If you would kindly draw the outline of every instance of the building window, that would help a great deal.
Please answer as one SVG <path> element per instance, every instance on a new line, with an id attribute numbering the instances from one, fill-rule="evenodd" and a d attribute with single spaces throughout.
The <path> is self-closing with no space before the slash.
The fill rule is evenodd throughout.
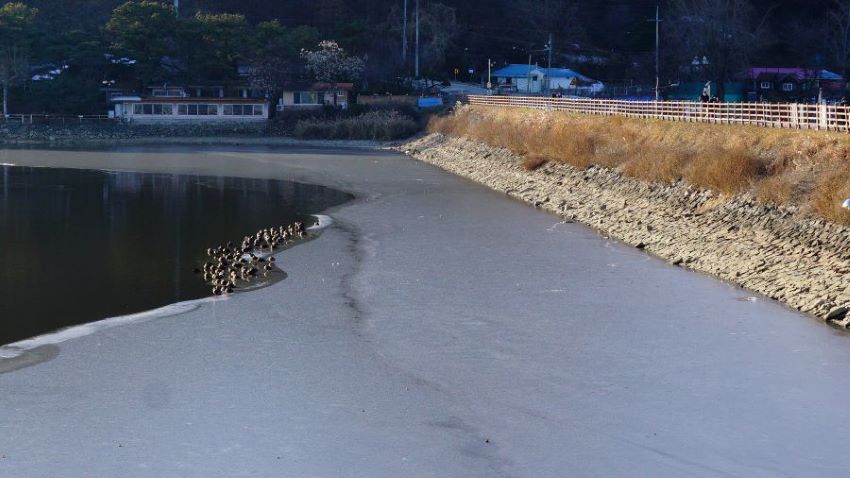
<path id="1" fill-rule="evenodd" d="M 794 86 L 793 83 L 783 83 L 782 88 L 782 90 L 786 92 L 790 92 L 794 90 Z"/>
<path id="2" fill-rule="evenodd" d="M 319 104 L 319 100 L 318 93 L 314 91 L 298 91 L 294 93 L 293 104 L 308 104 L 312 105 Z"/>
<path id="3" fill-rule="evenodd" d="M 224 105 L 223 110 L 223 115 L 244 116 L 259 116 L 263 115 L 263 105 L 246 105 L 234 104 L 232 105 Z"/>
<path id="4" fill-rule="evenodd" d="M 218 115 L 218 106 L 214 104 L 180 104 L 178 107 L 178 115 L 187 116 L 201 116 Z"/>
<path id="5" fill-rule="evenodd" d="M 771 89 L 772 84 L 768 81 L 762 81 L 760 85 L 761 89 Z"/>
<path id="6" fill-rule="evenodd" d="M 152 96 L 157 97 L 178 97 L 187 96 L 182 88 L 156 88 L 152 90 Z"/>
<path id="7" fill-rule="evenodd" d="M 169 104 L 133 104 L 133 115 L 173 115 L 173 105 Z"/>

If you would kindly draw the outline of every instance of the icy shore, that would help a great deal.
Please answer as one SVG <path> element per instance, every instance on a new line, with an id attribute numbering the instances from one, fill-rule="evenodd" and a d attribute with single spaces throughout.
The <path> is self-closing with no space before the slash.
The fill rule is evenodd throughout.
<path id="1" fill-rule="evenodd" d="M 179 314 L 113 327 L 58 343 L 43 361 L 0 374 L 0 476 L 351 476 L 355 477 L 642 476 L 843 476 L 850 465 L 843 448 L 848 439 L 849 338 L 777 304 L 724 283 L 671 265 L 470 182 L 398 154 L 382 152 L 243 148 L 155 147 L 121 152 L 20 151 L 0 153 L 0 160 L 31 165 L 276 177 L 323 184 L 355 193 L 359 199 L 327 214 L 334 219 L 320 237 L 277 255 L 289 278 L 266 288 L 202 303 Z"/>
<path id="2" fill-rule="evenodd" d="M 850 285 L 845 277 L 850 271 L 850 229 L 790 208 L 766 206 L 748 197 L 724 197 L 683 184 L 653 184 L 626 177 L 614 170 L 597 167 L 580 170 L 566 164 L 548 163 L 532 172 L 521 168 L 521 159 L 507 150 L 468 140 L 433 134 L 398 147 L 421 160 L 468 178 L 563 217 L 589 225 L 606 235 L 648 251 L 677 265 L 709 274 L 780 301 L 842 328 L 849 328 Z"/>

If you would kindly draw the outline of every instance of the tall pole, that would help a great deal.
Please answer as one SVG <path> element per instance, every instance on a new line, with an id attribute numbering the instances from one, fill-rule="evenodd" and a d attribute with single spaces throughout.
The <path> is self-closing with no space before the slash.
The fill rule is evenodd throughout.
<path id="1" fill-rule="evenodd" d="M 660 8 L 658 4 L 656 6 L 656 13 L 655 18 L 647 21 L 655 22 L 656 36 L 655 41 L 656 45 L 655 52 L 655 72 L 656 76 L 655 97 L 656 102 L 660 100 L 660 29 Z"/>
<path id="2" fill-rule="evenodd" d="M 179 16 L 179 0 L 174 0 L 173 3 L 175 11 L 176 16 L 180 17 Z"/>
<path id="3" fill-rule="evenodd" d="M 656 80 L 655 97 L 656 101 L 660 101 L 660 7 L 657 3 L 656 10 L 655 24 L 656 26 L 656 64 L 655 66 Z"/>
<path id="4" fill-rule="evenodd" d="M 403 65 L 406 65 L 407 51 L 407 26 L 408 14 L 407 10 L 408 0 L 404 0 L 403 5 L 403 18 L 402 41 L 402 59 Z"/>
<path id="5" fill-rule="evenodd" d="M 553 38 L 554 37 L 550 31 L 549 36 L 547 48 L 548 50 L 548 64 L 547 69 L 546 82 L 547 92 L 551 92 L 551 78 L 549 75 L 552 65 Z"/>
<path id="6" fill-rule="evenodd" d="M 488 58 L 488 73 L 487 88 L 489 91 L 492 87 L 491 78 L 491 69 L 492 63 L 490 58 Z"/>
<path id="7" fill-rule="evenodd" d="M 415 5 L 415 77 L 419 79 L 419 15 L 419 0 L 416 0 Z"/>

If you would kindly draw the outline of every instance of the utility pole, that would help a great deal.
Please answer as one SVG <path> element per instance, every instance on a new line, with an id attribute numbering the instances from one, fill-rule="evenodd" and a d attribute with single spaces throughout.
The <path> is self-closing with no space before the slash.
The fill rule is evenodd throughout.
<path id="1" fill-rule="evenodd" d="M 492 63 L 490 58 L 488 58 L 488 78 L 487 83 L 486 85 L 488 90 L 492 89 L 491 74 L 491 69 Z"/>
<path id="2" fill-rule="evenodd" d="M 415 5 L 415 77 L 419 79 L 419 34 L 420 30 L 419 23 L 419 0 L 416 0 Z"/>
<path id="3" fill-rule="evenodd" d="M 552 65 L 553 40 L 553 36 L 550 31 L 549 35 L 547 47 L 548 51 L 548 64 L 547 68 L 546 81 L 547 92 L 551 92 L 551 79 L 549 75 Z"/>
<path id="4" fill-rule="evenodd" d="M 656 76 L 655 97 L 656 102 L 660 100 L 660 29 L 660 8 L 658 4 L 656 6 L 656 13 L 655 18 L 647 21 L 655 22 L 656 32 L 656 36 L 655 40 L 656 44 L 655 53 L 655 72 Z"/>
<path id="5" fill-rule="evenodd" d="M 402 41 L 402 61 L 404 66 L 406 66 L 407 48 L 407 26 L 408 14 L 407 10 L 408 0 L 403 0 L 403 18 Z"/>

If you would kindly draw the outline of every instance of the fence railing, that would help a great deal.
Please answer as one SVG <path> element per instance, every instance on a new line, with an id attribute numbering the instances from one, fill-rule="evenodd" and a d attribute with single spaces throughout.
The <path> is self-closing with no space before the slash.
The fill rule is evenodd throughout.
<path id="1" fill-rule="evenodd" d="M 642 118 L 651 118 L 674 121 L 750 125 L 778 128 L 830 130 L 846 132 L 850 131 L 850 107 L 837 105 L 815 104 L 729 103 L 707 103 L 687 101 L 638 101 L 573 98 L 560 98 L 517 96 L 483 96 L 472 95 L 465 97 L 465 102 L 474 105 L 531 108 L 536 109 L 602 115 L 615 115 Z"/>
<path id="2" fill-rule="evenodd" d="M 0 113 L 0 122 L 27 124 L 71 125 L 74 124 L 84 124 L 110 122 L 117 122 L 118 120 L 105 115 L 59 115 L 37 114 L 12 114 L 4 116 Z"/>

